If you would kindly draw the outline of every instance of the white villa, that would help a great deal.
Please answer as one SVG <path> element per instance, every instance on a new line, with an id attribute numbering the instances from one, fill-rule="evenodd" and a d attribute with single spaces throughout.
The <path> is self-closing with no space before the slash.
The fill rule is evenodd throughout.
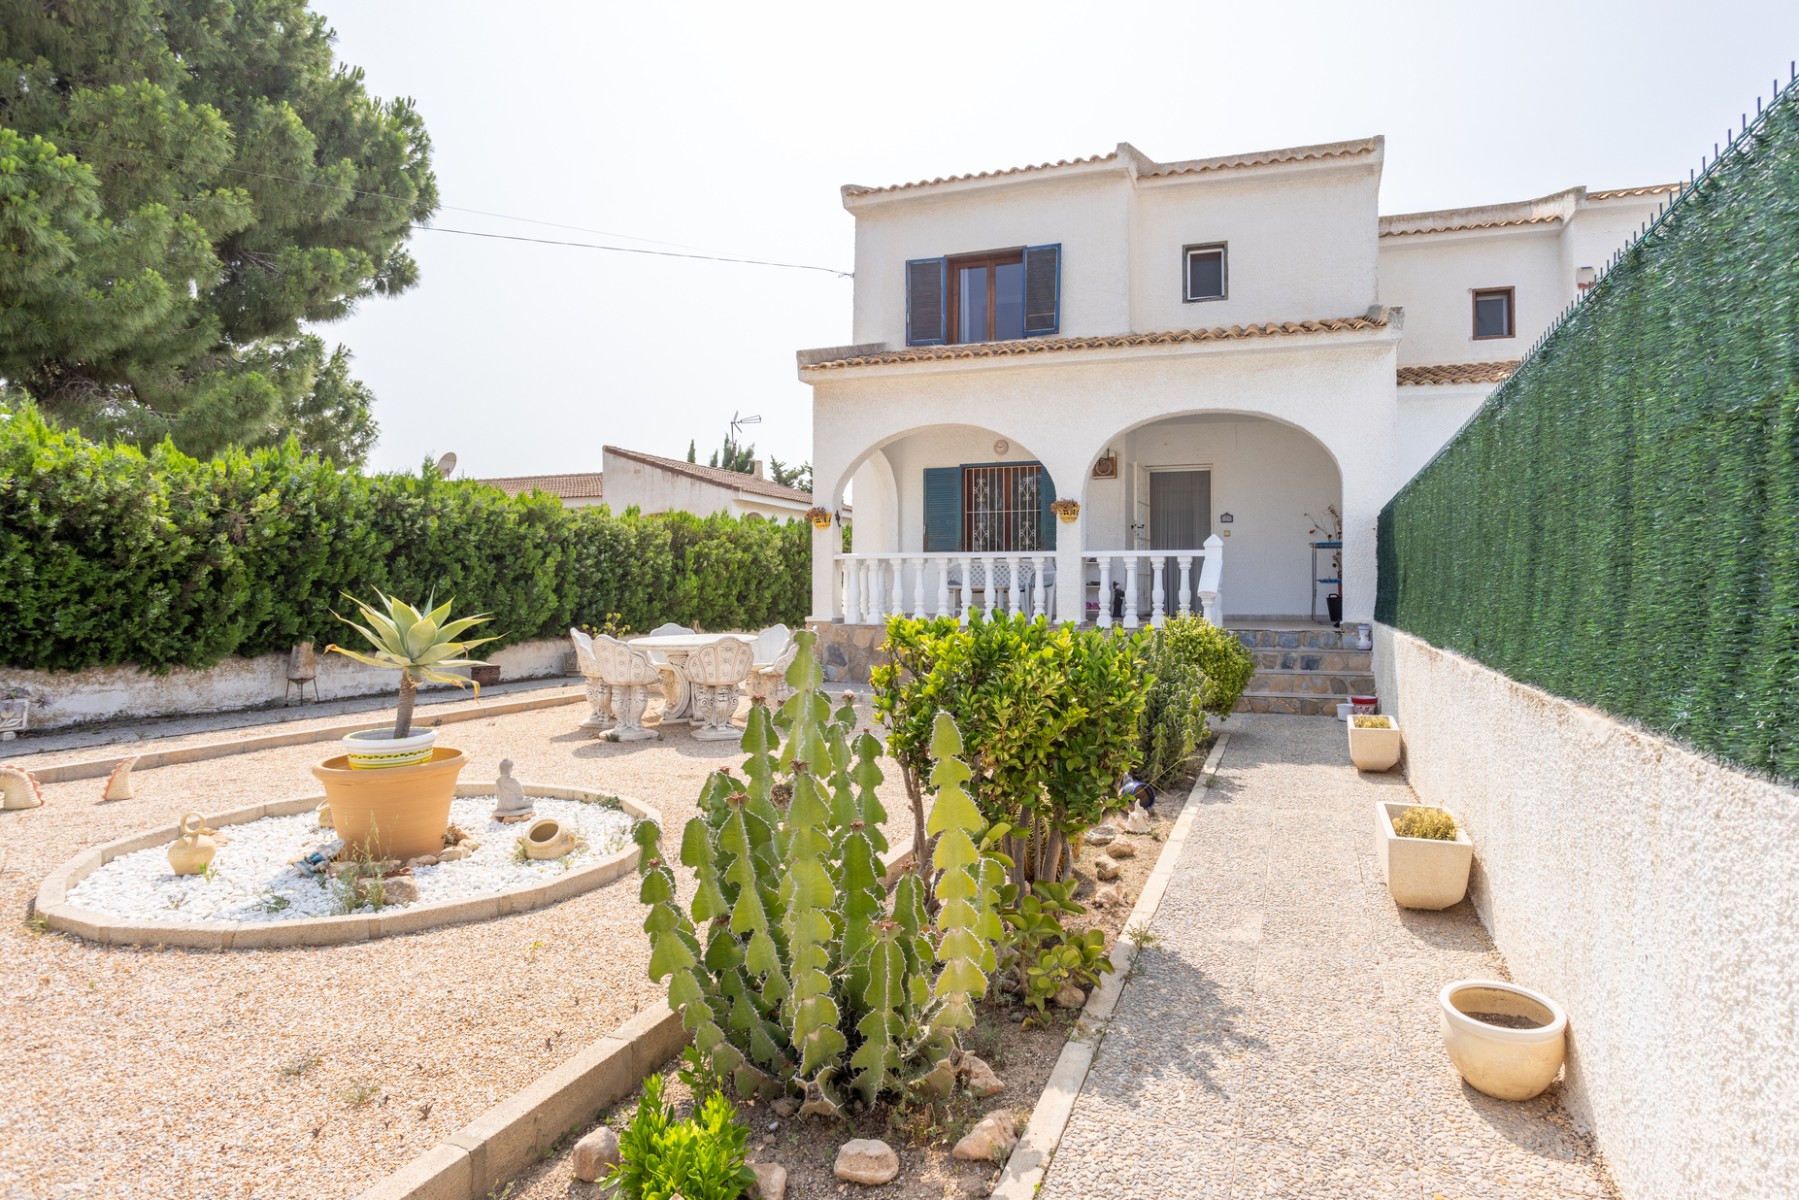
<path id="1" fill-rule="evenodd" d="M 1216 622 L 1324 620 L 1327 593 L 1340 586 L 1344 621 L 1371 619 L 1375 592 L 1375 521 L 1380 508 L 1452 435 L 1613 251 L 1671 195 L 1673 186 L 1587 192 L 1583 187 L 1520 203 L 1380 217 L 1377 206 L 1385 142 L 1377 138 L 1172 163 L 1155 162 L 1126 143 L 1100 157 L 883 187 L 844 186 L 841 195 L 856 224 L 853 345 L 799 352 L 799 377 L 814 388 L 815 503 L 838 511 L 854 483 L 854 554 L 842 554 L 839 528 L 815 531 L 812 620 L 866 625 L 893 611 L 924 615 L 988 606 L 1110 624 L 1115 592 L 1125 625 L 1203 606 Z M 1340 575 L 1329 546 L 1333 506 L 1342 517 Z M 1058 498 L 1079 502 L 1078 517 L 1059 521 L 1049 507 Z"/>
<path id="2" fill-rule="evenodd" d="M 616 514 L 634 508 L 647 515 L 682 511 L 701 516 L 721 514 L 738 517 L 756 515 L 773 520 L 802 519 L 811 503 L 810 493 L 768 479 L 763 460 L 756 460 L 750 473 L 722 469 L 608 445 L 602 448 L 602 472 L 484 478 L 479 481 L 514 495 L 543 491 L 557 496 L 567 508 L 609 505 Z"/>

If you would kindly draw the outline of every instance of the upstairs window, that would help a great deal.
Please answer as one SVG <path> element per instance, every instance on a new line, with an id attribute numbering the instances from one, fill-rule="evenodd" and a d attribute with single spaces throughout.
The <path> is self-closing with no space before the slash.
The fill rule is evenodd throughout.
<path id="1" fill-rule="evenodd" d="M 1185 301 L 1190 302 L 1225 299 L 1227 292 L 1226 248 L 1224 243 L 1185 246 Z"/>
<path id="2" fill-rule="evenodd" d="M 1515 336 L 1514 313 L 1514 288 L 1481 289 L 1473 291 L 1473 338 L 1477 340 L 1510 338 Z"/>
<path id="3" fill-rule="evenodd" d="M 909 260 L 906 265 L 908 346 L 1011 340 L 1059 332 L 1059 244 L 940 258 Z"/>

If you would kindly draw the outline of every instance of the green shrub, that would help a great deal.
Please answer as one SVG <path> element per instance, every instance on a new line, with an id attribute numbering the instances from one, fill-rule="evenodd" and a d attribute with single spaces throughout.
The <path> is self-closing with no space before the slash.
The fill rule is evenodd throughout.
<path id="1" fill-rule="evenodd" d="M 935 922 L 926 914 L 926 880 L 917 868 L 904 873 L 890 895 L 882 882 L 879 742 L 856 729 L 853 707 L 831 714 L 809 632 L 801 631 L 801 650 L 786 677 L 795 690 L 777 717 L 765 706 L 752 706 L 743 737 L 747 783 L 721 771 L 710 777 L 680 839 L 679 860 L 697 876 L 690 911 L 677 904 L 675 875 L 663 856 L 658 827 L 646 821 L 637 830 L 652 979 L 669 978 L 669 999 L 716 1073 L 745 1097 L 803 1093 L 807 1113 L 838 1113 L 845 1085 L 870 1105 L 881 1095 L 941 1100 L 953 1086 L 958 1033 L 974 1026 L 973 1002 L 984 994 L 1004 932 L 998 913 L 1003 868 L 980 851 L 984 822 L 963 787 L 970 773 L 957 757 L 963 745 L 947 713 L 934 719 L 932 783 L 937 790 L 927 829 L 934 841 Z M 792 788 L 784 812 L 772 801 L 779 780 Z"/>
<path id="2" fill-rule="evenodd" d="M 1069 935 L 1062 923 L 1061 914 L 1079 915 L 1087 910 L 1071 898 L 1078 882 L 1072 878 L 1059 883 L 1038 882 L 1020 899 L 1020 889 L 1013 883 L 1003 888 L 1001 917 L 1012 934 L 1013 967 L 1021 998 L 1036 1012 L 1025 1020 L 1025 1027 L 1050 1023 L 1049 1005 L 1060 990 L 1070 982 L 1085 986 L 1098 982 L 1099 976 L 1115 970 L 1106 952 L 1104 932 L 1096 929 Z"/>
<path id="3" fill-rule="evenodd" d="M 620 1160 L 602 1182 L 624 1200 L 739 1200 L 754 1183 L 754 1173 L 745 1163 L 749 1129 L 737 1119 L 733 1105 L 721 1094 L 713 1091 L 697 1104 L 695 1115 L 685 1121 L 675 1121 L 672 1107 L 665 1102 L 664 1078 L 654 1073 L 644 1081 L 643 1091 L 631 1122 L 620 1137 Z"/>
<path id="4" fill-rule="evenodd" d="M 890 617 L 886 645 L 891 661 L 874 669 L 875 709 L 890 730 L 888 749 L 901 766 L 916 807 L 919 781 L 932 765 L 930 734 L 936 712 L 949 712 L 965 740 L 974 774 L 970 789 L 986 821 L 1012 827 L 1003 844 L 1017 884 L 1059 879 L 1073 865 L 1068 839 L 1097 823 L 1107 812 L 1123 807 L 1117 785 L 1139 755 L 1139 728 L 1149 685 L 1143 636 L 975 612 L 965 628 L 949 617 L 926 621 Z"/>
<path id="5" fill-rule="evenodd" d="M 1393 826 L 1398 837 L 1453 841 L 1456 837 L 1456 824 L 1450 814 L 1439 808 L 1420 806 L 1410 806 L 1393 819 Z"/>
<path id="6" fill-rule="evenodd" d="M 148 450 L 97 444 L 55 428 L 27 405 L 0 423 L 0 666 L 71 671 L 131 664 L 150 670 L 211 667 L 225 657 L 283 651 L 297 641 L 331 641 L 340 593 L 424 596 L 434 592 L 493 615 L 507 642 L 559 635 L 575 622 L 608 619 L 643 630 L 670 620 L 713 630 L 802 623 L 810 604 L 810 527 L 806 523 L 566 508 L 547 494 L 513 497 L 473 480 L 445 480 L 428 467 L 417 474 L 358 475 L 301 454 L 295 445 L 197 460 L 164 445 Z"/>
<path id="7" fill-rule="evenodd" d="M 1169 618 L 1161 632 L 1170 645 L 1174 657 L 1193 666 L 1201 674 L 1201 707 L 1208 713 L 1221 718 L 1231 713 L 1256 672 L 1254 657 L 1237 637 L 1197 615 Z"/>

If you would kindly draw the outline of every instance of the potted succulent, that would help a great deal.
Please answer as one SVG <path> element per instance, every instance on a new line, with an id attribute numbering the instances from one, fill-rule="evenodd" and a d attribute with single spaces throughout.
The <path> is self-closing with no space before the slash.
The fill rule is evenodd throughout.
<path id="1" fill-rule="evenodd" d="M 339 617 L 361 633 L 375 649 L 372 655 L 332 645 L 326 649 L 374 666 L 401 670 L 395 722 L 391 728 L 356 731 L 341 739 L 345 752 L 312 768 L 325 788 L 335 827 L 347 846 L 358 846 L 376 857 L 405 859 L 434 853 L 441 848 L 457 777 L 467 759 L 461 750 L 435 746 L 436 729 L 415 731 L 411 725 L 417 687 L 420 682 L 440 682 L 462 687 L 472 682 L 448 669 L 480 665 L 462 656 L 467 650 L 496 638 L 459 639 L 462 633 L 489 618 L 486 614 L 451 620 L 450 603 L 422 612 L 392 596 L 385 597 L 385 611 L 349 596 L 366 624 Z"/>
<path id="2" fill-rule="evenodd" d="M 1402 745 L 1401 733 L 1395 718 L 1355 712 L 1348 722 L 1348 745 L 1352 762 L 1359 771 L 1387 771 L 1399 762 Z"/>
<path id="3" fill-rule="evenodd" d="M 1051 510 L 1063 523 L 1071 523 L 1078 519 L 1081 509 L 1079 501 L 1069 498 L 1059 498 L 1050 505 Z"/>
<path id="4" fill-rule="evenodd" d="M 1460 1074 L 1474 1088 L 1498 1099 L 1514 1101 L 1530 1099 L 1547 1089 L 1560 1071 L 1565 1056 L 1567 1015 L 1561 1004 L 1538 992 L 1505 981 L 1463 980 L 1446 985 L 1439 994 L 1440 1021 L 1447 1051 Z"/>
<path id="5" fill-rule="evenodd" d="M 1466 892 L 1472 861 L 1472 843 L 1451 814 L 1442 809 L 1428 806 L 1380 801 L 1374 803 L 1378 860 L 1392 898 L 1403 908 L 1441 910 L 1460 902 Z"/>

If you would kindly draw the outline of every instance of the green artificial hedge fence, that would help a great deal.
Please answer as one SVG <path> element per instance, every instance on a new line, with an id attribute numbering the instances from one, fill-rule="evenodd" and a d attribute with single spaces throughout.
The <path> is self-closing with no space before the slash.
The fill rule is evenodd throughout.
<path id="1" fill-rule="evenodd" d="M 1799 93 L 1791 85 L 1729 153 L 1678 201 L 1429 466 L 1401 491 L 1380 516 L 1378 619 L 1543 689 L 1636 721 L 1738 765 L 1789 780 L 1799 778 L 1799 324 Z"/>
<path id="2" fill-rule="evenodd" d="M 810 525 L 724 517 L 614 515 L 604 508 L 566 509 L 551 495 L 511 496 L 475 481 L 447 481 L 430 473 L 362 476 L 286 448 L 194 460 L 166 445 L 151 451 L 97 444 L 51 427 L 28 405 L 0 423 L 0 666 L 63 670 L 132 664 L 148 669 L 209 667 L 227 656 L 284 651 L 296 641 L 329 642 L 355 634 L 330 616 L 344 590 L 365 598 L 387 591 L 414 602 L 455 596 L 458 612 L 490 611 L 505 643 L 562 635 L 572 623 L 597 623 L 611 613 L 639 631 L 670 620 L 707 629 L 757 628 L 779 621 L 797 626 L 810 609 Z"/>

